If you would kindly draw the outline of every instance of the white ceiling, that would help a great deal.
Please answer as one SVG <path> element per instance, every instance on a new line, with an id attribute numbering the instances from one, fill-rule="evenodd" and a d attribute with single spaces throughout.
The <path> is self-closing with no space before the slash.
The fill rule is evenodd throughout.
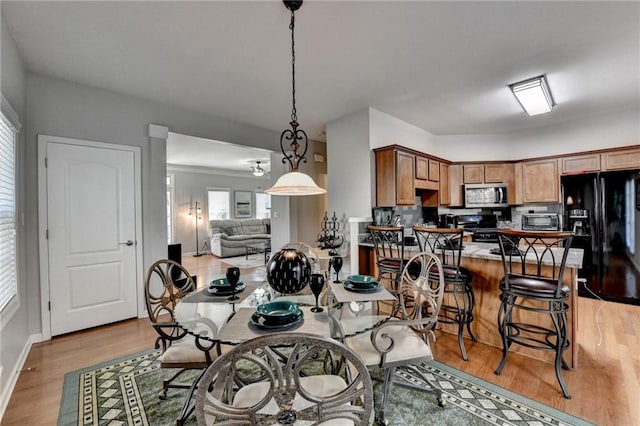
<path id="1" fill-rule="evenodd" d="M 249 176 L 257 161 L 261 162 L 260 166 L 266 170 L 265 177 L 270 171 L 270 155 L 271 151 L 267 150 L 206 139 L 174 133 L 170 133 L 167 142 L 167 165 L 175 165 L 190 166 L 239 171 Z"/>
<path id="2" fill-rule="evenodd" d="M 540 127 L 638 108 L 640 96 L 640 3 L 603 1 L 494 2 L 358 1 L 307 1 L 296 14 L 297 108 L 299 121 L 312 139 L 324 140 L 325 123 L 370 106 L 435 134 L 496 134 Z M 291 95 L 289 13 L 279 1 L 130 2 L 22 2 L 2 0 L 2 12 L 29 70 L 279 131 L 286 128 L 290 119 Z M 506 85 L 546 72 L 557 106 L 551 114 L 527 118 Z"/>

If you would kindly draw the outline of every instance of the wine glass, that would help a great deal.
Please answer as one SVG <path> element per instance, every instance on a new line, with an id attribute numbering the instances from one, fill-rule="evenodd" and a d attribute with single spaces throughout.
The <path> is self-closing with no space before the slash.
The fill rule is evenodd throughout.
<path id="1" fill-rule="evenodd" d="M 238 284 L 240 276 L 240 269 L 237 267 L 229 267 L 226 272 L 226 277 L 231 288 L 232 294 L 226 300 L 237 300 L 240 298 L 235 295 L 236 285 Z"/>
<path id="2" fill-rule="evenodd" d="M 323 274 L 315 273 L 311 274 L 310 281 L 310 288 L 315 297 L 315 307 L 311 308 L 311 312 L 322 312 L 323 308 L 319 306 L 318 301 L 320 295 L 324 286 L 325 278 Z"/>
<path id="3" fill-rule="evenodd" d="M 332 256 L 330 262 L 333 268 L 336 273 L 336 279 L 332 282 L 337 283 L 342 283 L 339 279 L 339 271 L 341 270 L 343 263 L 343 258 L 340 256 Z"/>

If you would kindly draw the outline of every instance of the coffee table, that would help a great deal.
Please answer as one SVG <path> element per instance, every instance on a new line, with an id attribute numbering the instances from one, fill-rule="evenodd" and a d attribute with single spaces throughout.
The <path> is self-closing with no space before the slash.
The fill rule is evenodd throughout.
<path id="1" fill-rule="evenodd" d="M 264 253 L 265 264 L 267 263 L 269 255 L 271 252 L 271 242 L 248 244 L 246 246 L 246 258 L 248 261 L 248 255 L 253 254 Z"/>

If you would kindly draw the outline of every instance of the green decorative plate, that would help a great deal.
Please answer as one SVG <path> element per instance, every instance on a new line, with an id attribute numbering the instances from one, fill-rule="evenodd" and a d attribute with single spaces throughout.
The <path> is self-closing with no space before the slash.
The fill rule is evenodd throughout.
<path id="1" fill-rule="evenodd" d="M 208 295 L 221 296 L 228 296 L 234 294 L 240 293 L 246 288 L 246 284 L 243 282 L 239 282 L 233 291 L 229 285 L 225 286 L 211 286 L 207 288 Z"/>
<path id="2" fill-rule="evenodd" d="M 290 317 L 285 321 L 279 321 L 273 322 L 256 312 L 253 313 L 250 319 L 250 323 L 259 328 L 266 329 L 283 329 L 292 327 L 298 324 L 303 320 L 304 316 L 303 312 L 299 310 L 298 313 Z"/>
<path id="3" fill-rule="evenodd" d="M 346 290 L 358 293 L 373 293 L 378 291 L 382 287 L 377 282 L 372 285 L 361 285 L 363 284 L 357 285 L 349 281 L 343 282 L 343 286 Z"/>
<path id="4" fill-rule="evenodd" d="M 367 275 L 351 275 L 346 278 L 346 281 L 351 283 L 353 287 L 364 288 L 369 288 L 377 286 L 378 284 L 374 277 Z"/>

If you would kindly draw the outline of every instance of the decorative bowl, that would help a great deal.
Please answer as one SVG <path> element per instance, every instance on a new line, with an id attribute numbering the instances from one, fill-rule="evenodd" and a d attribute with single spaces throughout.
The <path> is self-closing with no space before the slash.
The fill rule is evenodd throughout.
<path id="1" fill-rule="evenodd" d="M 298 315 L 300 311 L 298 304 L 288 301 L 275 301 L 263 304 L 256 307 L 256 312 L 266 320 L 266 321 L 274 323 L 280 323 L 290 321 Z"/>
<path id="2" fill-rule="evenodd" d="M 368 288 L 375 286 L 378 284 L 375 278 L 371 276 L 365 275 L 352 275 L 347 277 L 346 281 L 350 282 L 353 287 Z"/>

